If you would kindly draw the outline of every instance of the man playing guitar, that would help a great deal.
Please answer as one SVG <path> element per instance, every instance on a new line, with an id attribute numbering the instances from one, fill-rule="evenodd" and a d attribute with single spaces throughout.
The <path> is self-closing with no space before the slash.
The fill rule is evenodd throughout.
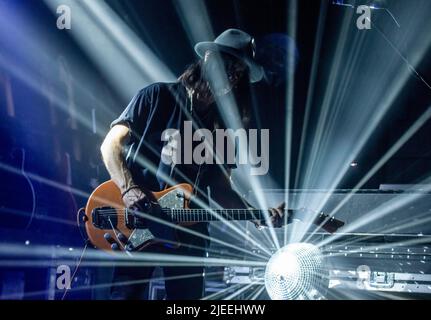
<path id="1" fill-rule="evenodd" d="M 201 59 L 188 68 L 175 83 L 156 83 L 143 89 L 138 92 L 118 119 L 111 124 L 111 128 L 102 145 L 101 150 L 105 165 L 112 179 L 121 192 L 124 205 L 128 208 L 143 210 L 152 202 L 146 190 L 161 191 L 170 186 L 167 177 L 178 183 L 185 182 L 193 185 L 196 195 L 201 201 L 208 203 L 203 190 L 211 189 L 211 199 L 224 208 L 244 208 L 248 206 L 238 194 L 232 190 L 229 178 L 230 167 L 216 164 L 178 164 L 170 167 L 161 158 L 172 154 L 172 145 L 161 140 L 161 134 L 166 128 L 182 129 L 183 121 L 193 121 L 194 127 L 207 129 L 212 132 L 223 125 L 215 100 L 219 96 L 233 93 L 239 102 L 248 83 L 262 80 L 263 70 L 254 60 L 254 42 L 252 37 L 241 30 L 229 29 L 224 32 L 213 42 L 198 43 L 194 49 Z M 167 299 L 198 299 L 202 297 L 204 290 L 203 267 L 164 267 L 164 277 L 174 279 L 165 281 Z M 146 287 L 144 279 L 150 279 L 154 267 L 116 267 L 111 295 L 112 299 L 140 299 Z M 152 248 L 152 252 L 180 254 L 186 256 L 204 256 L 207 244 L 205 239 L 185 232 L 178 232 L 177 236 L 182 245 L 175 249 L 169 249 L 158 246 Z M 224 64 L 228 82 L 216 87 L 210 80 L 209 74 L 217 67 L 216 59 Z M 276 227 L 282 226 L 284 206 L 274 209 L 269 209 L 272 224 Z M 208 236 L 207 222 L 195 224 L 187 228 Z M 240 106 L 240 115 L 245 118 L 246 106 Z M 124 281 L 137 283 L 125 285 L 119 283 Z M 126 241 L 124 235 L 119 234 L 120 240 Z"/>

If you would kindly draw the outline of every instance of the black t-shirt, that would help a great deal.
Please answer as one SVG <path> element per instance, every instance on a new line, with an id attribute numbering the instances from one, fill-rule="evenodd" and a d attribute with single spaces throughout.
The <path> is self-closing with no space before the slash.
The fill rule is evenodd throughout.
<path id="1" fill-rule="evenodd" d="M 223 173 L 229 166 L 222 168 L 216 164 L 177 164 L 173 168 L 162 160 L 163 149 L 167 145 L 168 141 L 162 141 L 162 132 L 167 129 L 177 129 L 183 137 L 184 121 L 193 121 L 193 129 L 207 129 L 214 132 L 214 125 L 221 122 L 216 106 L 212 106 L 203 114 L 199 114 L 198 110 L 192 110 L 192 104 L 183 85 L 178 83 L 155 83 L 139 91 L 133 98 L 127 107 L 117 119 L 111 123 L 111 127 L 118 124 L 125 124 L 131 129 L 131 136 L 129 142 L 124 151 L 129 169 L 132 173 L 135 182 L 153 191 L 160 191 L 170 185 L 165 179 L 169 177 L 177 183 L 187 182 L 195 186 L 195 190 L 201 190 L 197 195 L 201 201 L 207 204 L 206 192 L 211 185 L 222 177 Z M 195 228 L 207 234 L 206 224 L 200 224 Z M 205 228 L 199 228 L 203 225 Z"/>
<path id="2" fill-rule="evenodd" d="M 199 114 L 198 110 L 191 111 L 193 107 L 184 87 L 181 83 L 155 83 L 141 90 L 136 94 L 123 112 L 111 125 L 127 124 L 131 131 L 130 141 L 124 150 L 128 166 L 134 177 L 135 182 L 153 191 L 160 191 L 169 185 L 167 177 L 178 183 L 186 182 L 193 185 L 196 183 L 200 190 L 205 190 L 216 175 L 222 174 L 222 169 L 216 164 L 205 164 L 199 165 L 194 163 L 190 164 L 177 164 L 173 168 L 162 159 L 162 154 L 168 142 L 162 140 L 162 133 L 167 129 L 177 129 L 183 138 L 184 134 L 184 121 L 193 121 L 193 134 L 196 129 L 207 129 L 214 132 L 214 123 L 221 123 L 216 106 L 212 106 L 203 114 Z M 200 142 L 195 141 L 193 147 Z M 181 151 L 184 154 L 184 144 Z M 224 169 L 230 167 L 225 165 Z"/>

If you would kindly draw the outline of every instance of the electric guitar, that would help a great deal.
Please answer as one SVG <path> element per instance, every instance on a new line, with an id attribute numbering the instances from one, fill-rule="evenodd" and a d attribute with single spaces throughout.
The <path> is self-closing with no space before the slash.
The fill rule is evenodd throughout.
<path id="1" fill-rule="evenodd" d="M 116 250 L 139 251 L 152 244 L 158 243 L 177 244 L 175 231 L 177 225 L 188 226 L 201 222 L 241 220 L 264 220 L 268 210 L 250 209 L 190 209 L 189 207 L 192 191 L 192 186 L 188 184 L 180 184 L 159 192 L 152 192 L 152 201 L 157 201 L 160 209 L 156 212 L 147 213 L 125 208 L 122 199 L 120 190 L 111 179 L 97 187 L 90 196 L 85 209 L 85 228 L 90 241 L 97 248 L 110 252 Z M 313 222 L 329 232 L 334 232 L 345 223 L 321 214 Z M 127 237 L 126 241 L 119 240 L 119 235 Z M 292 210 L 286 210 L 285 214 L 291 214 Z"/>

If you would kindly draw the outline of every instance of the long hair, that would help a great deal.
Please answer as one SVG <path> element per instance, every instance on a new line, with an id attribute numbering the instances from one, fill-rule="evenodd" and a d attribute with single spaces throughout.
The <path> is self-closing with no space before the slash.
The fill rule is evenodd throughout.
<path id="1" fill-rule="evenodd" d="M 196 62 L 187 67 L 187 68 L 179 78 L 178 80 L 187 88 L 192 89 L 196 94 L 197 99 L 202 102 L 206 104 L 210 104 L 213 100 L 213 95 L 211 91 L 209 82 L 205 78 L 203 72 L 203 59 L 201 59 Z"/>
<path id="2" fill-rule="evenodd" d="M 178 79 L 186 88 L 192 89 L 195 93 L 197 100 L 205 104 L 211 104 L 214 100 L 214 96 L 208 79 L 205 75 L 204 66 L 204 60 L 200 59 L 188 67 Z M 237 103 L 240 116 L 244 127 L 249 125 L 251 114 L 250 109 L 251 109 L 249 77 L 248 70 L 245 70 L 233 89 L 233 90 Z M 228 73 L 228 77 L 230 77 L 229 72 Z"/>

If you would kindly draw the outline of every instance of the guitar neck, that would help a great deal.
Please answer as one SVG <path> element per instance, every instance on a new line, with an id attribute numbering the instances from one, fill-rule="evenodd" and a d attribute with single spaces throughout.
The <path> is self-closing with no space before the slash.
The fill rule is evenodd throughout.
<path id="1" fill-rule="evenodd" d="M 268 210 L 264 210 L 256 209 L 216 209 L 212 210 L 200 209 L 168 209 L 173 221 L 178 222 L 200 222 L 221 221 L 226 220 L 230 221 L 235 220 L 264 220 L 266 215 L 268 214 Z M 288 210 L 285 210 L 287 214 Z"/>

